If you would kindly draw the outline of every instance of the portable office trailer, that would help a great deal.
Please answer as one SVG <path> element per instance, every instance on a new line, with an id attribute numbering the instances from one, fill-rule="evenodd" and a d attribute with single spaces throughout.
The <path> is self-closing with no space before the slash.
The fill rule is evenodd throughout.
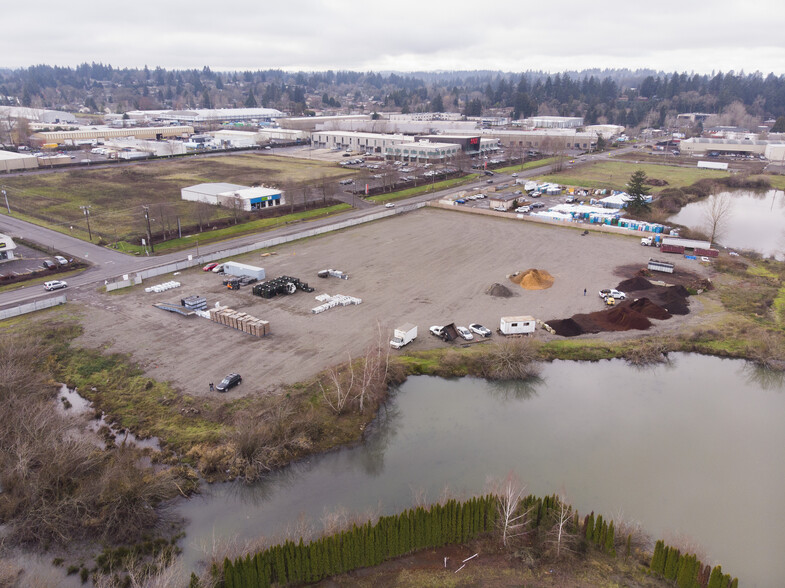
<path id="1" fill-rule="evenodd" d="M 257 280 L 261 280 L 265 279 L 265 272 L 264 268 L 249 265 L 237 262 L 224 262 L 223 272 L 228 275 L 238 276 L 247 275 L 256 278 Z"/>
<path id="2" fill-rule="evenodd" d="M 531 316 L 526 315 L 524 316 L 517 316 L 501 317 L 500 324 L 500 332 L 505 335 L 524 334 L 534 333 L 536 326 L 536 320 Z"/>

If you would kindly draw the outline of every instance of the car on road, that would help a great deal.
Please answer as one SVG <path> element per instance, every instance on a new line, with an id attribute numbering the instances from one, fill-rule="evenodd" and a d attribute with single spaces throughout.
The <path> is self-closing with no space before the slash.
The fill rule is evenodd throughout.
<path id="1" fill-rule="evenodd" d="M 443 332 L 444 326 L 432 326 L 428 329 L 431 334 L 440 338 L 443 336 Z"/>
<path id="2" fill-rule="evenodd" d="M 486 180 L 486 183 L 489 184 L 493 184 L 493 179 L 490 179 Z"/>
<path id="3" fill-rule="evenodd" d="M 625 300 L 627 295 L 623 292 L 613 289 L 603 289 L 599 291 L 599 296 L 604 299 L 610 297 L 617 300 Z"/>
<path id="4" fill-rule="evenodd" d="M 55 261 L 61 265 L 66 265 L 69 263 L 67 259 L 61 256 L 57 255 L 58 256 L 54 256 Z"/>
<path id="5" fill-rule="evenodd" d="M 59 280 L 54 280 L 52 281 L 48 281 L 44 283 L 45 290 L 49 291 L 53 291 L 58 289 L 62 289 L 67 287 L 67 282 Z"/>
<path id="6" fill-rule="evenodd" d="M 470 330 L 465 327 L 461 326 L 457 326 L 456 329 L 459 335 L 465 340 L 473 340 L 474 337 Z"/>
<path id="7" fill-rule="evenodd" d="M 389 202 L 385 204 L 386 209 L 387 208 L 394 208 L 395 206 L 395 204 L 391 202 Z"/>
<path id="8" fill-rule="evenodd" d="M 473 332 L 483 337 L 489 337 L 493 334 L 489 329 L 478 323 L 474 323 L 469 325 L 469 329 Z"/>
<path id="9" fill-rule="evenodd" d="M 216 386 L 216 390 L 220 392 L 225 392 L 233 387 L 239 385 L 242 381 L 242 377 L 238 374 L 232 373 L 228 375 Z"/>
<path id="10" fill-rule="evenodd" d="M 517 173 L 513 173 L 512 172 L 511 177 L 518 177 L 518 174 Z"/>
<path id="11" fill-rule="evenodd" d="M 217 263 L 209 263 L 203 267 L 203 271 L 205 271 L 205 272 L 213 270 L 213 269 L 220 264 Z"/>

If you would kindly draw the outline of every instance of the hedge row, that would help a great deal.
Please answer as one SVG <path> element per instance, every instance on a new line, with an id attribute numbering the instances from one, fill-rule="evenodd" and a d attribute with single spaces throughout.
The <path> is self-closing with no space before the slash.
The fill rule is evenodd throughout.
<path id="1" fill-rule="evenodd" d="M 665 545 L 664 541 L 660 540 L 656 544 L 650 567 L 651 572 L 674 582 L 680 588 L 738 588 L 738 579 L 722 573 L 721 565 L 716 566 L 712 569 L 709 565 L 703 565 L 695 555 L 681 554 L 679 550 Z"/>
<path id="2" fill-rule="evenodd" d="M 436 504 L 427 509 L 420 507 L 395 515 L 380 518 L 376 524 L 367 523 L 337 534 L 320 538 L 307 544 L 288 541 L 282 545 L 276 545 L 255 555 L 237 559 L 233 562 L 227 558 L 224 563 L 224 580 L 226 588 L 246 588 L 267 587 L 273 584 L 309 583 L 360 568 L 374 566 L 385 561 L 417 550 L 464 542 L 492 529 L 496 518 L 496 497 L 489 495 L 460 503 L 452 499 L 444 505 Z"/>

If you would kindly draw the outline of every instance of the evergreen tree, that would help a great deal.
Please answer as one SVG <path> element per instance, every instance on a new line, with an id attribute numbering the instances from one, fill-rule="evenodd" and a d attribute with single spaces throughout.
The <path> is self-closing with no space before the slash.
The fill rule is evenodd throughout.
<path id="1" fill-rule="evenodd" d="M 712 569 L 707 588 L 721 588 L 722 581 L 723 577 L 721 566 L 718 565 Z"/>
<path id="2" fill-rule="evenodd" d="M 244 104 L 246 108 L 254 108 L 258 107 L 258 104 L 253 93 L 253 89 L 250 89 L 248 95 Z"/>
<path id="3" fill-rule="evenodd" d="M 612 519 L 609 525 L 607 531 L 604 544 L 604 549 L 606 553 L 616 558 L 615 541 L 615 536 L 614 523 Z"/>
<path id="4" fill-rule="evenodd" d="M 603 538 L 603 534 L 605 531 L 605 524 L 602 515 L 598 515 L 594 527 L 593 541 L 595 545 L 600 546 Z"/>
<path id="5" fill-rule="evenodd" d="M 239 588 L 239 585 L 236 585 L 234 580 L 234 567 L 230 560 L 226 557 L 224 564 L 224 588 Z"/>
<path id="6" fill-rule="evenodd" d="M 625 550 L 625 559 L 628 559 L 631 555 L 631 534 L 628 534 L 626 541 Z"/>
<path id="7" fill-rule="evenodd" d="M 680 550 L 673 548 L 669 548 L 668 552 L 665 565 L 664 576 L 666 579 L 674 581 L 676 579 L 678 562 L 680 555 Z"/>
<path id="8" fill-rule="evenodd" d="M 586 540 L 591 543 L 593 541 L 594 533 L 594 513 L 592 512 L 589 516 L 588 514 L 584 526 L 584 532 Z"/>
<path id="9" fill-rule="evenodd" d="M 646 173 L 642 170 L 636 170 L 631 176 L 626 188 L 626 190 L 631 199 L 628 203 L 628 208 L 634 212 L 641 212 L 650 210 L 650 206 L 646 200 L 648 193 L 648 187 L 646 184 L 647 178 Z"/>
<path id="10" fill-rule="evenodd" d="M 665 546 L 663 540 L 658 540 L 655 545 L 655 548 L 650 565 L 650 570 L 659 574 L 662 574 L 664 571 L 665 555 Z"/>

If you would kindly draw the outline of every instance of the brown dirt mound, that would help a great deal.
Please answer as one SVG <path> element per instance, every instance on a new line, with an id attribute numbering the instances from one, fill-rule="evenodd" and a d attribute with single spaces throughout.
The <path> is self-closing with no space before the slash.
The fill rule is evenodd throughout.
<path id="1" fill-rule="evenodd" d="M 655 301 L 672 315 L 685 315 L 689 313 L 688 291 L 682 286 L 673 286 L 671 287 L 664 287 L 656 296 Z"/>
<path id="2" fill-rule="evenodd" d="M 653 288 L 654 286 L 650 281 L 643 277 L 639 276 L 621 282 L 618 284 L 617 289 L 624 292 L 629 292 L 643 290 Z"/>
<path id="3" fill-rule="evenodd" d="M 486 290 L 486 294 L 497 297 L 509 298 L 513 295 L 512 291 L 504 285 L 498 283 L 494 283 Z"/>
<path id="4" fill-rule="evenodd" d="M 554 282 L 553 276 L 546 271 L 532 268 L 522 272 L 518 272 L 509 277 L 512 282 L 518 284 L 523 288 L 529 290 L 540 290 L 550 288 Z"/>
<path id="5" fill-rule="evenodd" d="M 545 322 L 552 327 L 557 335 L 568 337 L 578 336 L 585 332 L 578 322 L 576 322 L 573 318 L 566 319 L 554 319 Z"/>
<path id="6" fill-rule="evenodd" d="M 602 324 L 610 331 L 645 330 L 649 328 L 652 324 L 649 319 L 627 306 L 620 306 L 608 311 L 602 311 L 595 313 L 593 319 Z"/>
<path id="7" fill-rule="evenodd" d="M 649 298 L 640 298 L 628 304 L 628 307 L 648 318 L 651 318 L 659 320 L 667 320 L 672 316 L 666 309 L 654 303 Z"/>

